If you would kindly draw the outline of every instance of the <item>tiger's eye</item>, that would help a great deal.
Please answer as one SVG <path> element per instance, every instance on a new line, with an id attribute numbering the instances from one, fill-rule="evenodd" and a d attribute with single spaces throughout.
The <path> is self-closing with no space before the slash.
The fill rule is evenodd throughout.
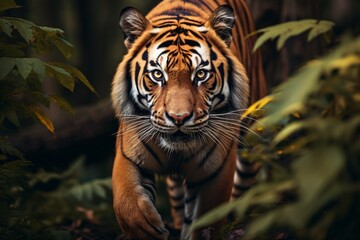
<path id="1" fill-rule="evenodd" d="M 200 80 L 203 80 L 206 76 L 206 71 L 204 70 L 199 70 L 198 72 L 197 70 L 196 77 L 197 78 Z"/>
<path id="2" fill-rule="evenodd" d="M 161 80 L 163 77 L 163 73 L 162 72 L 158 70 L 154 70 L 152 73 L 152 75 L 155 79 L 156 80 Z"/>

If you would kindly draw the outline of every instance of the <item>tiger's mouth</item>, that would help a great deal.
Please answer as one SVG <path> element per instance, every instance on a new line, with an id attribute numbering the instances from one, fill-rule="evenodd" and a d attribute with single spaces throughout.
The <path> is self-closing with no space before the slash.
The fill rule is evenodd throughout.
<path id="1" fill-rule="evenodd" d="M 189 134 L 181 131 L 181 130 L 176 131 L 176 132 L 163 135 L 163 138 L 171 142 L 182 142 L 189 141 L 195 138 L 193 134 Z"/>
<path id="2" fill-rule="evenodd" d="M 162 134 L 160 138 L 159 137 L 160 142 L 159 142 L 162 147 L 170 151 L 179 151 L 192 152 L 197 151 L 203 142 L 202 141 L 203 137 L 200 137 L 200 133 L 187 133 L 180 130 L 176 130 L 178 131 L 171 133 Z"/>

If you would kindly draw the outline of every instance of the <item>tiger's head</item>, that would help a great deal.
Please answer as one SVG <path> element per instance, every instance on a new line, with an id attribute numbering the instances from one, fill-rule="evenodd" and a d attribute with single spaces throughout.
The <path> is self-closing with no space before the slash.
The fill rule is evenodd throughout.
<path id="1" fill-rule="evenodd" d="M 224 5 L 214 11 L 206 22 L 200 18 L 189 16 L 182 17 L 170 16 L 166 19 L 157 20 L 156 17 L 150 21 L 134 8 L 127 8 L 122 11 L 120 18 L 120 28 L 125 37 L 125 45 L 128 49 L 128 53 L 119 65 L 113 82 L 112 95 L 113 104 L 117 115 L 120 119 L 129 120 L 138 130 L 139 134 L 146 136 L 156 136 L 161 146 L 169 150 L 184 150 L 195 149 L 199 142 L 208 139 L 215 141 L 221 141 L 221 134 L 232 138 L 237 137 L 239 125 L 233 122 L 227 123 L 226 119 L 236 118 L 239 122 L 239 113 L 247 107 L 249 90 L 248 80 L 243 66 L 230 50 L 232 30 L 235 20 L 234 14 L 231 7 Z M 229 125 L 227 129 L 221 130 L 227 124 Z M 231 116 L 226 113 L 236 113 Z"/>

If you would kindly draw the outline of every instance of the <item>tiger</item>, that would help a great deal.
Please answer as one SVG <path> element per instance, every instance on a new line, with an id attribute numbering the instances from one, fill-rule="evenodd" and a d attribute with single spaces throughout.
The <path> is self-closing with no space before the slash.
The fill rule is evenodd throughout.
<path id="1" fill-rule="evenodd" d="M 192 230 L 191 224 L 210 210 L 238 196 L 251 186 L 256 170 L 253 165 L 237 158 L 237 150 L 240 140 L 240 133 L 244 127 L 239 118 L 249 105 L 266 94 L 266 84 L 259 52 L 252 53 L 255 38 L 247 37 L 254 29 L 252 18 L 244 0 L 163 0 L 146 15 L 131 6 L 121 10 L 119 23 L 120 29 L 124 35 L 124 44 L 128 51 L 118 66 L 112 84 L 111 97 L 115 113 L 120 122 L 116 140 L 116 150 L 112 173 L 113 205 L 116 218 L 123 233 L 130 239 L 168 239 L 169 232 L 155 206 L 156 196 L 155 176 L 165 176 L 171 208 L 172 227 L 181 231 L 180 239 L 200 239 L 203 229 Z M 227 219 L 222 219 L 211 226 L 213 236 L 217 235 Z"/>

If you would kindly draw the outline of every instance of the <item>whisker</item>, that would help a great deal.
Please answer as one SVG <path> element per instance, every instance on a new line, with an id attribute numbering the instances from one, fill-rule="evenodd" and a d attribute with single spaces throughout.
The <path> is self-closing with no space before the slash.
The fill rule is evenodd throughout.
<path id="1" fill-rule="evenodd" d="M 205 130 L 204 133 L 211 138 L 214 142 L 215 143 L 219 145 L 220 145 L 220 146 L 222 149 L 224 154 L 226 154 L 226 150 L 225 146 L 224 146 L 222 141 L 220 141 L 212 131 L 208 131 L 210 130 L 208 126 L 203 129 Z"/>
<path id="2" fill-rule="evenodd" d="M 143 126 L 147 124 L 149 124 L 149 122 L 147 121 L 141 120 L 143 121 L 139 121 L 132 123 L 128 123 L 127 127 L 125 129 L 121 129 L 121 130 L 116 132 L 117 136 L 120 136 L 132 131 L 136 131 L 137 130 Z"/>
<path id="3" fill-rule="evenodd" d="M 217 119 L 230 120 L 234 121 L 243 122 L 243 120 L 239 119 L 241 118 L 238 119 L 234 119 L 226 117 L 216 116 L 210 115 L 210 119 Z M 261 121 L 258 120 L 258 119 L 248 116 L 246 116 L 242 119 L 248 119 L 257 123 L 261 125 L 262 125 Z"/>
<path id="4" fill-rule="evenodd" d="M 261 136 L 253 130 L 240 122 L 239 123 L 237 122 L 232 122 L 231 120 L 223 119 L 213 119 L 212 123 L 217 123 L 215 122 L 227 124 L 235 127 L 240 127 L 238 128 L 243 129 L 250 132 L 261 139 L 263 139 L 263 137 Z M 223 127 L 223 125 L 219 125 L 222 127 Z"/>
<path id="5" fill-rule="evenodd" d="M 223 113 L 210 113 L 210 115 L 222 115 L 237 114 L 242 114 L 242 113 L 247 111 L 249 109 L 247 108 L 245 109 L 239 109 L 231 111 L 230 111 Z M 264 110 L 263 108 L 256 108 L 258 109 L 253 109 L 253 111 L 257 111 Z"/>
<path id="6" fill-rule="evenodd" d="M 237 144 L 249 150 L 250 146 L 246 141 L 244 137 L 243 137 L 239 134 L 237 134 L 233 131 L 226 130 L 226 128 L 222 128 L 221 126 L 216 126 L 215 128 L 214 126 L 214 131 L 218 134 L 228 138 L 231 139 L 235 140 Z"/>

